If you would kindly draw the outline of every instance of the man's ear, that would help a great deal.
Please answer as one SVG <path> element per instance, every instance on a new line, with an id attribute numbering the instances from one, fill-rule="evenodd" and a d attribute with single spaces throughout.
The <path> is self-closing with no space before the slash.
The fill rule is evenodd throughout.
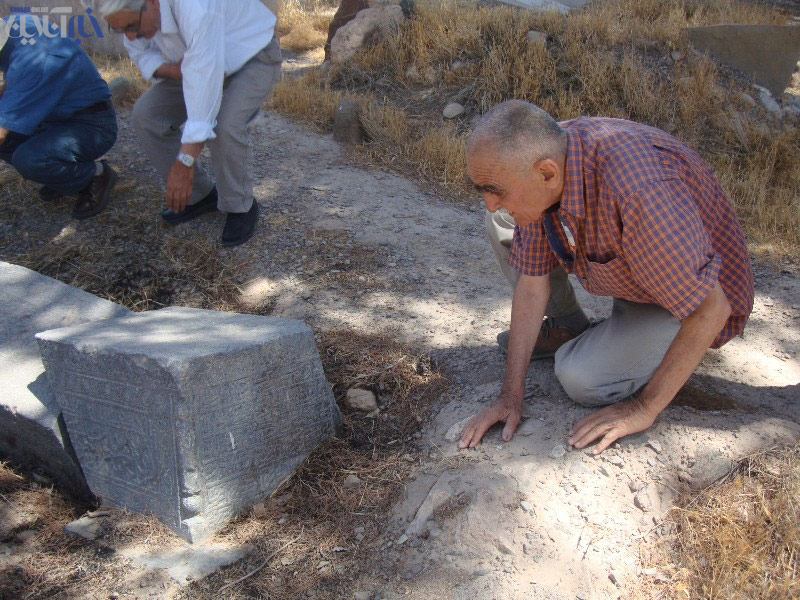
<path id="1" fill-rule="evenodd" d="M 549 189 L 556 189 L 559 185 L 561 181 L 561 170 L 557 162 L 550 158 L 546 158 L 539 161 L 535 164 L 534 168 L 545 186 Z"/>

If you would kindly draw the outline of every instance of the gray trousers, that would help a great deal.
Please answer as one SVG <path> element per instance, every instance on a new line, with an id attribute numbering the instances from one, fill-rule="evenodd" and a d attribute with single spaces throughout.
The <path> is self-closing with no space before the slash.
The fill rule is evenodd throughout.
<path id="1" fill-rule="evenodd" d="M 223 212 L 244 213 L 251 208 L 253 200 L 253 154 L 249 128 L 275 83 L 279 80 L 281 72 L 281 54 L 278 39 L 274 39 L 238 71 L 225 79 L 221 104 L 215 129 L 216 139 L 206 142 L 211 154 L 211 164 L 218 192 L 218 209 Z M 134 105 L 132 117 L 139 140 L 155 168 L 165 181 L 181 146 L 181 127 L 187 118 L 182 82 L 173 80 L 161 80 L 151 87 Z M 215 185 L 211 178 L 198 163 L 195 169 L 194 185 L 189 204 L 195 204 L 208 195 Z"/>
<path id="2" fill-rule="evenodd" d="M 671 313 L 657 305 L 636 303 L 614 298 L 611 316 L 563 345 L 555 354 L 555 373 L 567 394 L 576 402 L 585 406 L 602 406 L 617 402 L 633 394 L 647 383 L 661 363 L 681 324 Z M 513 288 L 519 276 L 507 263 L 513 232 L 514 220 L 508 213 L 486 213 L 487 235 L 503 272 Z M 545 314 L 554 317 L 567 315 L 578 309 L 579 305 L 565 271 L 560 266 L 550 273 L 551 294 Z"/>

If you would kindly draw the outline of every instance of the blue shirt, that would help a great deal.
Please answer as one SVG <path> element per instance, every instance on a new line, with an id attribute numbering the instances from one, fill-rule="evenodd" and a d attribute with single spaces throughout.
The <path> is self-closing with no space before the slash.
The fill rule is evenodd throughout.
<path id="1" fill-rule="evenodd" d="M 24 135 L 33 135 L 40 125 L 47 121 L 65 120 L 80 110 L 102 101 L 109 100 L 111 96 L 109 89 L 90 59 L 77 43 L 63 36 L 54 24 L 50 24 L 50 36 L 43 33 L 44 21 L 37 16 L 29 14 L 16 14 L 5 18 L 10 30 L 10 35 L 0 55 L 0 69 L 4 74 L 7 89 L 0 99 L 0 127 Z"/>

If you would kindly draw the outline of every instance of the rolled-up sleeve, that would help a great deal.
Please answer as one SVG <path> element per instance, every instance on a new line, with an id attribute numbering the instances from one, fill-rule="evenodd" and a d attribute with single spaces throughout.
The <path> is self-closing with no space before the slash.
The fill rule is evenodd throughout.
<path id="1" fill-rule="evenodd" d="M 157 79 L 154 75 L 156 71 L 159 67 L 167 62 L 158 48 L 151 40 L 141 39 L 129 40 L 124 37 L 124 45 L 130 57 L 139 69 L 144 79 L 150 81 Z"/>
<path id="2" fill-rule="evenodd" d="M 216 120 L 221 104 L 225 71 L 225 45 L 223 12 L 220 0 L 206 0 L 199 9 L 196 3 L 192 4 L 192 10 L 180 6 L 182 2 L 176 1 L 176 20 L 187 47 L 181 66 L 184 96 L 187 110 L 187 118 L 182 138 L 184 144 L 204 142 L 215 138 Z"/>
<path id="3" fill-rule="evenodd" d="M 701 219 L 693 198 L 683 182 L 675 178 L 653 182 L 624 201 L 621 206 L 623 224 L 622 243 L 631 274 L 639 286 L 654 298 L 655 302 L 672 313 L 679 320 L 695 311 L 716 285 L 722 260 L 713 247 Z"/>
<path id="4" fill-rule="evenodd" d="M 508 263 L 514 269 L 525 275 L 534 276 L 546 275 L 558 265 L 558 261 L 547 240 L 541 220 L 522 227 L 516 226 L 514 232 Z"/>

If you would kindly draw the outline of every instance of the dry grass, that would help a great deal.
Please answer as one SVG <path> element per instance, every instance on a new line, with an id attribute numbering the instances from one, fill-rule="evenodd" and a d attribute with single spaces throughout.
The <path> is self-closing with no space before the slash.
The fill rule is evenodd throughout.
<path id="1" fill-rule="evenodd" d="M 450 197 L 468 194 L 463 156 L 463 137 L 470 127 L 470 120 L 501 100 L 521 97 L 540 105 L 560 120 L 587 114 L 633 119 L 666 129 L 698 150 L 713 166 L 731 196 L 752 242 L 791 249 L 800 244 L 800 232 L 794 224 L 800 207 L 800 171 L 794 167 L 800 158 L 800 132 L 794 127 L 781 128 L 770 123 L 761 108 L 747 108 L 738 101 L 736 91 L 748 91 L 747 84 L 692 50 L 681 32 L 686 25 L 724 23 L 783 23 L 786 17 L 762 5 L 725 0 L 703 2 L 688 0 L 610 0 L 564 16 L 553 13 L 536 13 L 507 7 L 481 8 L 456 0 L 418 4 L 415 16 L 390 37 L 363 49 L 350 63 L 332 70 L 329 78 L 313 75 L 283 82 L 272 103 L 276 109 L 311 123 L 318 129 L 331 126 L 338 93 L 356 97 L 365 107 L 365 125 L 371 139 L 365 151 L 368 158 L 440 185 Z M 453 124 L 443 124 L 441 109 L 453 100 L 467 107 L 467 118 Z M 528 44 L 525 36 L 530 29 L 547 32 L 547 44 Z M 674 50 L 682 55 L 676 63 L 669 57 Z"/>
<path id="2" fill-rule="evenodd" d="M 791 446 L 764 451 L 743 460 L 732 477 L 691 498 L 686 498 L 682 508 L 673 510 L 671 518 L 677 525 L 678 533 L 675 551 L 677 562 L 673 577 L 672 597 L 678 598 L 779 600 L 800 597 L 800 574 L 797 569 L 800 558 L 800 443 Z"/>
<path id="3" fill-rule="evenodd" d="M 277 5 L 278 24 L 277 31 L 281 41 L 281 46 L 296 52 L 304 52 L 322 47 L 326 41 L 328 28 L 338 3 L 315 0 L 284 0 Z"/>

